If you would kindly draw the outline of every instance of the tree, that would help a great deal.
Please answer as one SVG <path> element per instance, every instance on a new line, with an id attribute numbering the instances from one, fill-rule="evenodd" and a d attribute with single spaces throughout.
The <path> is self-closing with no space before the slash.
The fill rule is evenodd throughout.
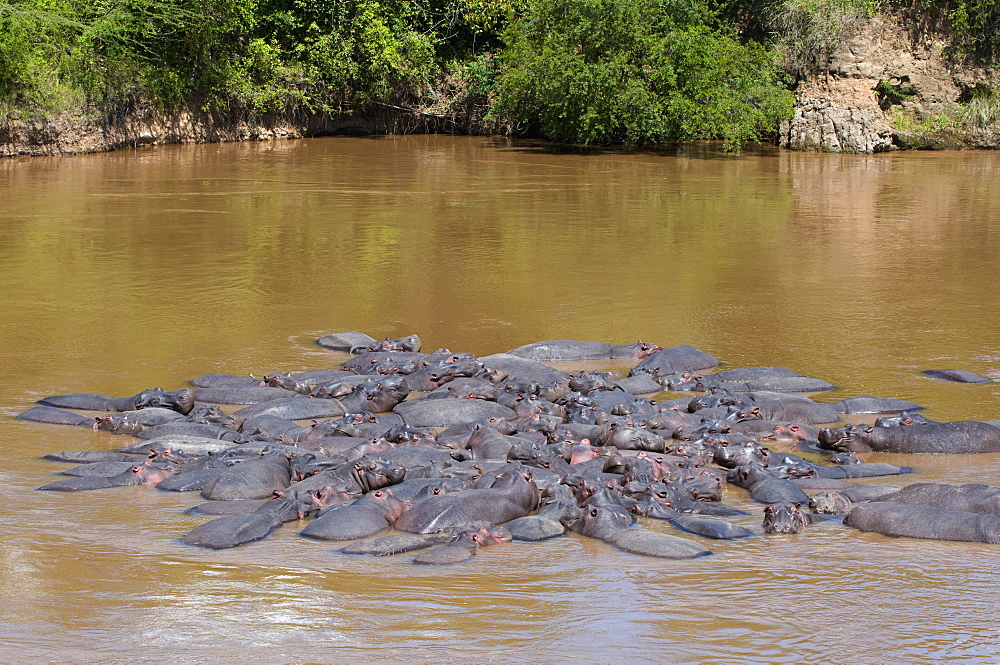
<path id="1" fill-rule="evenodd" d="M 496 86 L 495 116 L 527 124 L 548 138 L 559 141 L 606 144 L 620 142 L 631 145 L 722 137 L 729 149 L 738 150 L 746 141 L 758 139 L 792 114 L 792 97 L 783 85 L 771 52 L 754 42 L 743 45 L 730 36 L 709 28 L 713 14 L 696 0 L 537 0 L 530 9 L 510 22 L 504 34 L 503 69 Z"/>

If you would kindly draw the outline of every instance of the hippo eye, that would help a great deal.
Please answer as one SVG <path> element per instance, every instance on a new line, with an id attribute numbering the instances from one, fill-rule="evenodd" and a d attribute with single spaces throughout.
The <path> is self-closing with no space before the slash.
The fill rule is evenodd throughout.
<path id="1" fill-rule="evenodd" d="M 135 473 L 139 473 L 141 469 L 141 467 L 137 466 L 133 466 L 132 468 L 132 472 Z"/>
<path id="2" fill-rule="evenodd" d="M 377 471 L 378 466 L 374 464 L 370 464 L 368 467 L 368 470 L 371 471 Z"/>
<path id="3" fill-rule="evenodd" d="M 599 509 L 595 508 L 590 512 L 591 516 L 595 517 L 597 516 L 599 511 L 597 510 Z"/>

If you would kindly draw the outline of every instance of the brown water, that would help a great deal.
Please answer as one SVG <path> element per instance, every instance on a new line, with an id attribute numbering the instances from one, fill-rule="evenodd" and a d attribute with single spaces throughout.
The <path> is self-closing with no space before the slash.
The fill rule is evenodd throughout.
<path id="1" fill-rule="evenodd" d="M 182 546 L 177 537 L 205 520 L 181 512 L 199 499 L 142 487 L 63 495 L 33 492 L 63 466 L 37 459 L 52 450 L 117 448 L 125 439 L 75 428 L 29 424 L 10 418 L 44 395 L 77 392 L 129 395 L 156 384 L 174 390 L 201 372 L 256 373 L 331 367 L 336 359 L 312 343 L 323 332 L 359 330 L 380 338 L 417 332 L 428 349 L 444 346 L 483 355 L 550 338 L 692 344 L 735 366 L 782 365 L 842 387 L 822 400 L 869 394 L 917 400 L 934 419 L 1000 418 L 999 385 L 959 386 L 924 379 L 919 369 L 955 367 L 1000 377 L 1000 153 L 950 153 L 861 156 L 798 154 L 762 149 L 734 159 L 705 144 L 678 154 L 561 154 L 484 138 L 417 137 L 333 138 L 283 143 L 173 147 L 81 157 L 0 161 L 0 416 L 0 661 L 7 662 L 509 662 L 996 662 L 1000 657 L 1000 549 L 994 546 L 884 538 L 836 526 L 814 526 L 801 535 L 708 544 L 717 554 L 687 563 L 631 556 L 579 536 L 489 548 L 468 564 L 427 571 L 406 558 L 352 558 L 296 536 L 301 525 L 288 524 L 264 542 L 217 553 Z M 877 457 L 917 468 L 904 482 L 941 478 L 1000 484 L 1000 455 Z M 735 489 L 726 489 L 731 503 L 761 513 Z"/>

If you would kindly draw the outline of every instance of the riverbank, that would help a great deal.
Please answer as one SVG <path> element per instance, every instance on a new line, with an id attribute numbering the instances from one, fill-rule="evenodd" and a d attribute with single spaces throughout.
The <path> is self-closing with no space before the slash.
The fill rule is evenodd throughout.
<path id="1" fill-rule="evenodd" d="M 779 145 L 788 149 L 854 153 L 868 153 L 912 149 L 1000 149 L 1000 97 L 997 93 L 997 70 L 955 60 L 948 31 L 939 25 L 927 25 L 925 18 L 896 14 L 879 14 L 861 23 L 834 49 L 823 67 L 799 82 L 794 91 L 796 100 L 794 118 L 781 124 Z"/>
<path id="2" fill-rule="evenodd" d="M 313 72 L 287 54 L 271 62 L 270 79 L 262 74 L 261 52 L 234 52 L 229 59 L 249 67 L 220 81 L 194 78 L 167 95 L 162 78 L 181 74 L 136 61 L 133 85 L 111 81 L 112 73 L 96 66 L 93 76 L 111 86 L 99 94 L 85 78 L 75 81 L 52 72 L 28 86 L 16 72 L 0 83 L 0 137 L 0 157 L 89 153 L 150 145 L 291 139 L 330 134 L 507 134 L 575 143 L 650 145 L 722 137 L 728 148 L 738 149 L 742 142 L 767 138 L 786 149 L 859 154 L 911 149 L 1000 149 L 1000 74 L 965 46 L 943 14 L 891 4 L 876 12 L 859 0 L 842 6 L 828 3 L 805 11 L 782 5 L 788 25 L 770 27 L 767 40 L 742 45 L 715 34 L 687 43 L 674 33 L 642 33 L 631 21 L 594 23 L 612 46 L 593 56 L 601 65 L 575 63 L 571 51 L 559 67 L 549 70 L 547 33 L 510 32 L 506 46 L 495 43 L 481 51 L 466 44 L 458 59 L 424 58 L 419 66 L 404 59 L 358 79 L 329 77 L 329 72 Z M 676 50 L 685 56 L 668 66 L 635 59 L 608 77 L 600 72 L 625 54 Z M 702 83 L 657 88 L 649 74 L 654 65 L 681 72 Z M 717 53 L 712 64 L 697 59 L 699 49 Z M 787 17 L 800 10 L 809 30 Z M 585 24 L 588 17 L 576 17 L 563 31 Z M 397 36 L 403 43 L 417 33 L 411 30 Z M 655 4 L 646 7 L 644 17 L 660 11 Z M 779 76 L 777 63 L 789 78 Z"/>
<path id="3" fill-rule="evenodd" d="M 360 116 L 312 116 L 246 113 L 231 115 L 189 110 L 168 114 L 148 108 L 137 108 L 114 116 L 78 109 L 43 118 L 24 118 L 14 115 L 0 120 L 0 157 L 73 155 L 168 144 L 191 144 L 294 139 L 336 134 L 361 135 L 433 133 L 482 134 L 500 129 L 500 125 L 484 123 L 479 119 L 457 119 L 411 109 L 386 107 L 383 111 Z"/>

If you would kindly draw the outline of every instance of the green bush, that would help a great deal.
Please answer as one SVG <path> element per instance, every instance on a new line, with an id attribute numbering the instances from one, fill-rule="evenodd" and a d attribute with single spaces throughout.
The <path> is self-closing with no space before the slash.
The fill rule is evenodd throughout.
<path id="1" fill-rule="evenodd" d="M 511 22 L 504 34 L 503 70 L 495 86 L 494 116 L 528 124 L 550 139 L 567 142 L 645 144 L 722 137 L 731 150 L 772 130 L 793 111 L 791 95 L 784 89 L 770 52 L 756 43 L 742 44 L 705 26 L 712 17 L 706 6 L 695 2 L 660 0 L 537 0 L 531 9 Z"/>

